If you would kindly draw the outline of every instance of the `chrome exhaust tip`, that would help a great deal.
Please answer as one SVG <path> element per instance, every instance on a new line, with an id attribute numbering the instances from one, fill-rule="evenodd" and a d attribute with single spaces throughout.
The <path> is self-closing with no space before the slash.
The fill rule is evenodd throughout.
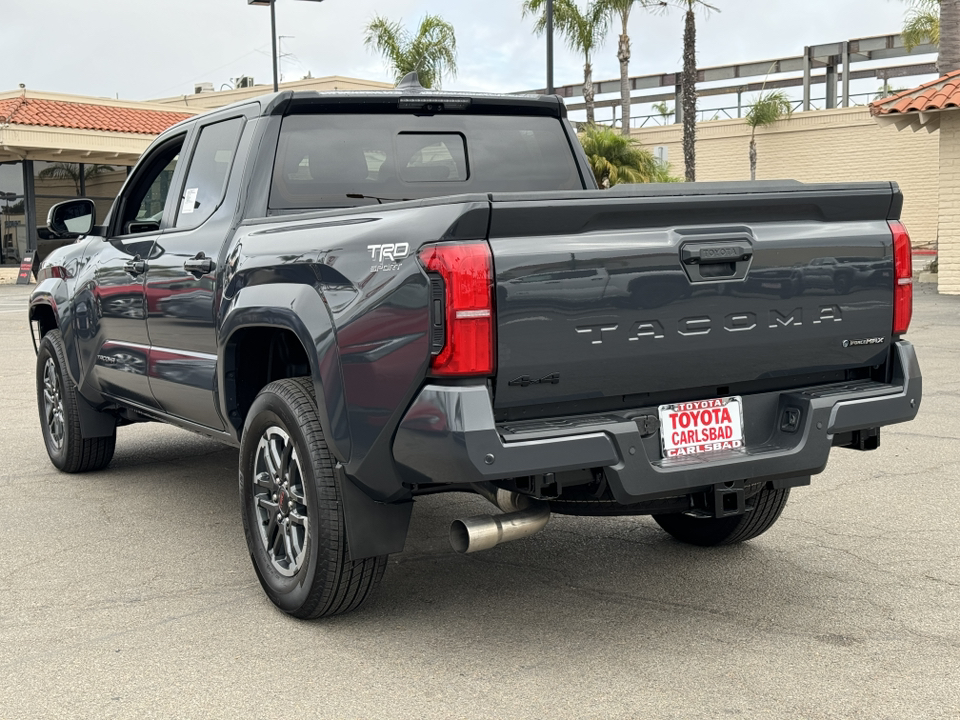
<path id="1" fill-rule="evenodd" d="M 501 543 L 528 537 L 542 530 L 549 520 L 551 514 L 548 504 L 514 493 L 499 491 L 495 501 L 501 508 L 515 510 L 498 516 L 483 515 L 455 520 L 450 526 L 450 542 L 456 552 L 466 554 L 489 549 Z"/>

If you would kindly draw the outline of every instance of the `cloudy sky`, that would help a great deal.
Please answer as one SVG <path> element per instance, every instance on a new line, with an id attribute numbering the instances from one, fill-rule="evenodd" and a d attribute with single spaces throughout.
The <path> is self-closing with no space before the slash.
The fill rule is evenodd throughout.
<path id="1" fill-rule="evenodd" d="M 22 82 L 30 89 L 142 100 L 192 92 L 193 82 L 210 81 L 217 89 L 239 75 L 252 75 L 258 83 L 271 82 L 269 9 L 250 5 L 244 0 L 49 0 L 1 0 L 6 7 L 0 27 L 0 91 L 14 89 Z M 293 81 L 310 72 L 315 76 L 340 75 L 381 80 L 391 79 L 381 60 L 362 45 L 364 27 L 376 13 L 414 25 L 427 12 L 438 13 L 454 24 L 459 41 L 459 78 L 444 85 L 451 89 L 513 91 L 544 86 L 544 54 L 542 42 L 531 35 L 532 21 L 520 18 L 520 0 L 330 0 L 319 2 L 277 0 L 278 34 L 283 36 L 284 77 Z M 722 11 L 700 21 L 698 59 L 700 67 L 801 54 L 803 46 L 898 32 L 906 5 L 900 0 L 712 0 Z M 635 11 L 631 24 L 634 55 L 630 74 L 670 72 L 679 68 L 681 60 L 682 15 L 675 9 L 660 18 Z M 582 81 L 582 61 L 562 46 L 558 47 L 555 72 L 557 85 Z M 617 78 L 616 36 L 613 32 L 595 59 L 595 79 Z"/>

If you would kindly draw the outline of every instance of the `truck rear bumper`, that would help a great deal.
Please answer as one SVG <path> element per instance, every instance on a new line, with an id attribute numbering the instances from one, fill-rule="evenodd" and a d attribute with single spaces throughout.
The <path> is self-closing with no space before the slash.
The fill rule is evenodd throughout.
<path id="1" fill-rule="evenodd" d="M 836 434 L 910 421 L 918 414 L 923 382 L 912 344 L 902 340 L 893 347 L 893 377 L 890 384 L 868 381 L 834 384 L 744 397 L 746 445 L 745 449 L 662 459 L 658 432 L 643 438 L 643 423 L 633 419 L 656 412 L 656 408 L 546 421 L 496 424 L 490 397 L 486 386 L 425 386 L 400 423 L 394 443 L 394 457 L 399 464 L 422 482 L 478 482 L 584 469 L 602 468 L 615 499 L 623 504 L 688 492 L 720 483 L 762 478 L 771 480 L 816 474 L 824 470 Z M 800 410 L 800 424 L 792 433 L 782 429 L 780 420 L 787 410 Z"/>

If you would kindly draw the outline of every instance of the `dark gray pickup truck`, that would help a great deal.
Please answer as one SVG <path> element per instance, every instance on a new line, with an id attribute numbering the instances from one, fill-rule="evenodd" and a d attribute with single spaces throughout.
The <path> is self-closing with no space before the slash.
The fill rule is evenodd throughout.
<path id="1" fill-rule="evenodd" d="M 239 447 L 240 504 L 249 552 L 264 590 L 278 607 L 298 617 L 318 617 L 356 609 L 379 583 L 389 554 L 402 551 L 415 497 L 449 491 L 479 492 L 504 512 L 454 521 L 450 539 L 456 551 L 473 552 L 537 532 L 554 512 L 587 515 L 649 515 L 679 541 L 712 546 L 755 538 L 777 520 L 791 490 L 825 468 L 832 447 L 875 450 L 881 426 L 912 420 L 921 402 L 921 377 L 913 347 L 902 339 L 911 318 L 910 240 L 899 222 L 902 197 L 895 183 L 807 185 L 796 182 L 674 184 L 598 189 L 558 97 L 431 93 L 410 79 L 391 93 L 279 93 L 189 119 L 158 136 L 132 173 L 108 216 L 97 224 L 94 205 L 83 198 L 59 204 L 49 214 L 50 232 L 77 241 L 50 255 L 42 265 L 28 311 L 38 351 L 37 394 L 45 446 L 55 466 L 69 473 L 104 468 L 113 456 L 117 427 L 141 421 L 167 422 Z"/>

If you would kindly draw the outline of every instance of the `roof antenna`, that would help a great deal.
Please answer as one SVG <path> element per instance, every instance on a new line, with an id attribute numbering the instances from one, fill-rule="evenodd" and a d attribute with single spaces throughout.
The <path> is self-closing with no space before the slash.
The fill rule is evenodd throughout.
<path id="1" fill-rule="evenodd" d="M 414 71 L 405 75 L 397 85 L 396 87 L 398 90 L 409 91 L 422 91 L 426 89 L 420 84 L 418 72 Z"/>

